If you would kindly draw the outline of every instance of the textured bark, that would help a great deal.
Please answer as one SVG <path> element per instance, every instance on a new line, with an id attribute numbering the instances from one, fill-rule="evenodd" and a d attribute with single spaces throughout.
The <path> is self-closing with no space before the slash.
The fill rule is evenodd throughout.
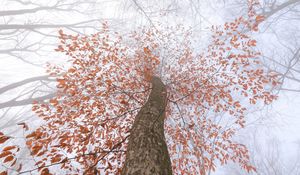
<path id="1" fill-rule="evenodd" d="M 128 146 L 127 150 L 125 163 L 122 171 L 122 175 L 172 175 L 171 163 L 166 143 L 165 141 L 164 130 L 165 107 L 166 105 L 166 90 L 165 86 L 162 82 L 159 77 L 153 77 L 152 82 L 152 90 L 149 97 L 147 102 L 141 109 L 135 119 L 131 132 Z"/>

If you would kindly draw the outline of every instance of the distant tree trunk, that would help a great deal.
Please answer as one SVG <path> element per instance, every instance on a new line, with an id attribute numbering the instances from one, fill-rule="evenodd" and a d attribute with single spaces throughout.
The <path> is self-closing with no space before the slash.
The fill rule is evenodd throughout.
<path id="1" fill-rule="evenodd" d="M 156 77 L 153 77 L 152 82 L 152 90 L 149 97 L 147 102 L 141 109 L 137 115 L 134 122 L 131 132 L 124 166 L 122 170 L 122 175 L 172 175 L 171 163 L 167 147 L 165 140 L 164 131 L 164 127 L 165 109 L 167 97 L 166 96 L 166 89 L 160 78 Z"/>

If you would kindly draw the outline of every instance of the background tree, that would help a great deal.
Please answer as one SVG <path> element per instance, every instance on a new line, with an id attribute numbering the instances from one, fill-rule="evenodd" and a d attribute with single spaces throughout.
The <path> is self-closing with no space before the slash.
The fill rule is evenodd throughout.
<path id="1" fill-rule="evenodd" d="M 294 31 L 299 30 L 299 10 L 300 0 L 275 1 L 277 0 L 262 0 L 260 8 L 255 9 L 257 13 L 264 16 L 265 18 L 264 22 L 261 26 L 261 30 L 257 37 L 260 38 L 258 42 L 267 47 L 260 47 L 261 52 L 263 53 L 262 60 L 265 66 L 269 69 L 274 70 L 279 73 L 282 81 L 287 83 L 282 83 L 282 86 L 278 86 L 279 89 L 285 91 L 299 92 L 299 49 L 299 33 Z M 227 12 L 233 16 L 237 15 L 238 11 L 232 10 L 238 8 L 245 10 L 247 9 L 247 2 L 238 0 L 231 3 L 231 4 L 227 3 Z M 273 42 L 270 45 L 270 39 Z"/>
<path id="2" fill-rule="evenodd" d="M 97 8 L 101 7 L 111 6 L 111 2 L 89 0 L 85 1 L 79 0 L 48 1 L 30 0 L 4 0 L 0 2 L 0 63 L 1 67 L 0 76 L 0 130 L 13 137 L 23 137 L 23 132 L 15 125 L 30 120 L 36 125 L 41 121 L 36 119 L 35 114 L 31 112 L 31 105 L 34 100 L 41 101 L 48 100 L 55 96 L 55 78 L 44 73 L 44 65 L 48 62 L 59 62 L 58 56 L 53 49 L 57 46 L 58 29 L 63 29 L 70 32 L 85 34 L 89 32 L 96 32 L 101 25 L 100 21 L 104 19 L 110 21 L 107 17 L 107 13 Z M 19 144 L 24 144 L 23 139 L 18 139 Z M 26 151 L 24 148 L 21 154 L 25 156 Z M 1 171 L 3 165 L 1 164 Z"/>
<path id="3" fill-rule="evenodd" d="M 270 137 L 269 139 L 262 142 L 257 142 L 258 139 L 252 137 L 259 137 L 260 133 L 256 132 L 250 133 L 248 138 L 252 144 L 249 147 L 251 153 L 249 154 L 253 155 L 251 163 L 257 168 L 257 173 L 250 173 L 253 174 L 258 174 L 269 175 L 273 174 L 284 175 L 284 174 L 289 175 L 299 174 L 300 155 L 299 144 L 300 143 L 296 143 L 298 147 L 296 154 L 286 152 L 286 146 L 282 145 L 283 143 L 280 142 L 279 139 Z M 231 165 L 225 168 L 225 172 L 229 174 L 240 175 L 244 174 L 236 165 Z M 285 162 L 287 157 L 290 161 L 289 163 Z M 292 154 L 292 156 L 288 155 Z"/>
<path id="4" fill-rule="evenodd" d="M 22 0 L 14 0 L 4 1 L 0 1 L 0 64 L 3 65 L 1 69 L 0 92 L 1 99 L 0 103 L 1 117 L 2 121 L 0 125 L 1 130 L 7 129 L 16 124 L 24 121 L 33 116 L 27 109 L 31 110 L 28 106 L 35 100 L 41 101 L 49 99 L 54 96 L 55 88 L 52 88 L 56 79 L 48 75 L 44 75 L 44 65 L 48 62 L 58 62 L 59 60 L 55 54 L 54 49 L 57 45 L 57 31 L 62 28 L 66 31 L 84 34 L 90 32 L 95 33 L 101 25 L 103 19 L 110 21 L 107 17 L 107 13 L 96 8 L 100 7 L 111 6 L 110 2 L 90 0 L 85 1 L 79 0 L 50 1 Z M 15 72 L 21 69 L 22 73 Z"/>

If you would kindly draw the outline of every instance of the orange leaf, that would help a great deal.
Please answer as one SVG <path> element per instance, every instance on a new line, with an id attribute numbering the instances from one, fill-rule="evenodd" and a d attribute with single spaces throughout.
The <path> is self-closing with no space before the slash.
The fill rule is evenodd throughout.
<path id="1" fill-rule="evenodd" d="M 6 157 L 3 162 L 5 163 L 13 160 L 15 158 L 11 155 L 10 155 Z"/>
<path id="2" fill-rule="evenodd" d="M 15 146 L 8 146 L 4 148 L 3 151 L 8 151 L 18 147 Z"/>
<path id="3" fill-rule="evenodd" d="M 144 51 L 146 54 L 150 54 L 150 51 L 148 47 L 144 47 Z"/>
<path id="4" fill-rule="evenodd" d="M 10 137 L 6 136 L 0 136 L 0 144 L 1 144 L 7 141 Z"/>
<path id="5" fill-rule="evenodd" d="M 26 136 L 26 138 L 35 137 L 36 135 L 35 131 L 34 133 L 33 131 L 32 133 Z"/>
<path id="6" fill-rule="evenodd" d="M 263 15 L 260 15 L 256 16 L 256 20 L 255 18 L 256 22 L 258 22 L 258 23 L 263 21 L 265 18 Z"/>
<path id="7" fill-rule="evenodd" d="M 61 157 L 59 156 L 55 156 L 57 157 L 52 157 L 51 159 L 51 163 L 55 163 L 60 161 L 61 159 Z"/>
<path id="8" fill-rule="evenodd" d="M 49 169 L 47 168 L 43 168 L 41 172 L 41 175 L 52 175 L 49 171 Z"/>
<path id="9" fill-rule="evenodd" d="M 249 46 L 256 46 L 256 40 L 251 40 L 248 42 Z"/>
<path id="10" fill-rule="evenodd" d="M 9 155 L 13 153 L 9 151 L 5 151 L 0 154 L 0 158 L 7 157 L 5 156 Z"/>
<path id="11" fill-rule="evenodd" d="M 32 154 L 34 155 L 38 153 L 42 148 L 42 146 L 36 145 L 32 147 Z"/>
<path id="12" fill-rule="evenodd" d="M 238 101 L 234 103 L 234 106 L 238 108 L 241 107 L 240 103 Z"/>
<path id="13" fill-rule="evenodd" d="M 7 171 L 2 171 L 4 172 L 0 172 L 0 175 L 8 175 Z"/>
<path id="14" fill-rule="evenodd" d="M 51 98 L 49 102 L 53 105 L 54 105 L 54 106 L 58 104 L 58 102 L 56 98 L 52 99 Z"/>

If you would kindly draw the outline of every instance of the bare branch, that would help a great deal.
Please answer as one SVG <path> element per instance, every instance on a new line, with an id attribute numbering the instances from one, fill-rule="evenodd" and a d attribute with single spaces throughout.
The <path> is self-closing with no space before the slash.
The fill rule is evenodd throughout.
<path id="1" fill-rule="evenodd" d="M 33 98 L 29 98 L 22 100 L 16 101 L 18 100 L 11 100 L 6 102 L 0 103 L 0 109 L 10 107 L 23 106 L 32 104 L 35 101 L 42 101 L 50 99 L 56 96 L 56 93 L 52 93 L 50 94 L 38 97 Z"/>
<path id="2" fill-rule="evenodd" d="M 0 89 L 0 94 L 1 94 L 12 89 L 22 86 L 26 84 L 31 83 L 37 81 L 45 80 L 50 81 L 56 81 L 52 79 L 49 78 L 52 76 L 48 75 L 42 75 L 44 76 L 39 76 L 26 79 L 23 80 L 15 83 L 10 84 L 1 88 Z"/>
<path id="3" fill-rule="evenodd" d="M 46 29 L 53 28 L 69 27 L 76 28 L 82 28 L 87 26 L 83 26 L 85 24 L 97 21 L 101 21 L 97 19 L 93 19 L 95 20 L 90 20 L 76 23 L 68 24 L 4 24 L 0 25 L 0 30 L 4 30 L 19 29 L 23 29 L 32 30 L 37 29 L 48 28 Z M 91 26 L 89 27 L 93 27 L 95 26 Z M 81 24 L 82 26 L 80 26 Z"/>
<path id="4" fill-rule="evenodd" d="M 263 15 L 267 18 L 268 18 L 273 15 L 280 11 L 289 6 L 294 5 L 300 2 L 300 0 L 288 0 L 290 1 L 285 1 L 287 2 L 283 3 L 275 8 L 271 8 L 271 11 L 267 12 L 264 12 Z"/>

